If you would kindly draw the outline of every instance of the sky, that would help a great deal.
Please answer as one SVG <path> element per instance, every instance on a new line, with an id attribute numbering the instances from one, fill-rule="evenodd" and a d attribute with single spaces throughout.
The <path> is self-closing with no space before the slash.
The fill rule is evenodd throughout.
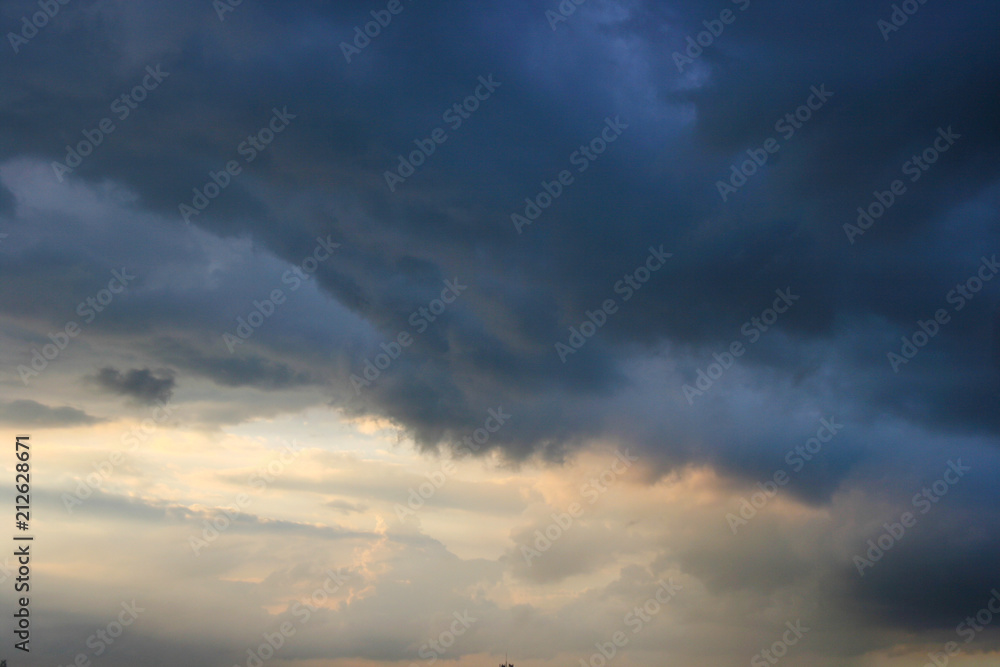
<path id="1" fill-rule="evenodd" d="M 363 667 L 594 666 L 982 667 L 1000 662 L 1000 263 L 999 4 L 989 1 L 763 2 L 759 0 L 323 1 L 207 0 L 5 0 L 0 13 L 0 411 L 4 507 L 16 514 L 16 473 L 30 470 L 30 525 L 0 535 L 1 656 L 13 666 Z M 30 535 L 30 580 L 18 590 L 18 536 Z M 30 644 L 14 633 L 27 607 Z"/>

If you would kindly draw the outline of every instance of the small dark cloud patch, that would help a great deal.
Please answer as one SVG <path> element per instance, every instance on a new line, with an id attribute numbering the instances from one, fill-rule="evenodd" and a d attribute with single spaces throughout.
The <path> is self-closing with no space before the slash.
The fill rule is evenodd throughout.
<path id="1" fill-rule="evenodd" d="M 132 369 L 124 373 L 112 367 L 106 367 L 101 369 L 97 375 L 91 378 L 101 389 L 107 392 L 127 397 L 136 402 L 147 405 L 151 405 L 158 402 L 167 402 L 171 398 L 176 382 L 173 371 L 168 370 Z"/>
<path id="2" fill-rule="evenodd" d="M 368 506 L 362 503 L 353 503 L 342 499 L 338 499 L 325 503 L 325 506 L 343 514 L 361 513 L 367 510 Z"/>

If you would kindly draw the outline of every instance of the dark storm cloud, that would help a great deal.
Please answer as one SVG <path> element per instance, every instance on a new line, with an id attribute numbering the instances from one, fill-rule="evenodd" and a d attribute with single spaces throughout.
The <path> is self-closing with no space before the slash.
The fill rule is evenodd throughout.
<path id="1" fill-rule="evenodd" d="M 135 333 L 132 341 L 162 362 L 229 387 L 322 387 L 351 412 L 387 415 L 410 429 L 423 447 L 458 441 L 481 424 L 487 409 L 501 405 L 516 417 L 483 448 L 502 447 L 515 459 L 539 452 L 555 460 L 588 438 L 610 437 L 637 444 L 668 467 L 703 460 L 734 476 L 755 480 L 775 469 L 785 451 L 808 438 L 820 413 L 841 416 L 852 425 L 829 457 L 804 471 L 792 490 L 812 503 L 824 502 L 850 481 L 890 476 L 904 443 L 872 428 L 887 418 L 914 425 L 918 445 L 951 436 L 994 439 L 998 432 L 997 279 L 958 308 L 949 296 L 1000 248 L 998 154 L 997 3 L 927 4 L 886 42 L 875 24 L 891 12 L 891 3 L 753 3 L 680 75 L 672 55 L 727 3 L 698 2 L 605 4 L 592 0 L 553 32 L 535 2 L 509 2 L 493 8 L 452 1 L 411 5 L 348 65 L 339 46 L 368 15 L 368 3 L 244 3 L 222 23 L 206 2 L 106 2 L 91 8 L 70 6 L 18 56 L 0 67 L 0 85 L 17 93 L 0 102 L 1 158 L 59 159 L 110 111 L 109 103 L 141 80 L 146 67 L 160 64 L 169 75 L 69 178 L 96 187 L 109 178 L 135 189 L 141 206 L 184 231 L 178 208 L 232 159 L 244 169 L 193 223 L 221 237 L 247 237 L 289 263 L 299 263 L 320 234 L 332 233 L 344 250 L 315 273 L 322 290 L 376 330 L 378 338 L 317 333 L 342 327 L 311 310 L 276 322 L 232 356 L 215 343 L 247 301 L 226 299 L 233 285 L 205 297 L 169 291 L 109 315 L 97 325 Z M 0 270 L 17 285 L 4 307 L 22 317 L 37 316 L 47 290 L 98 273 L 93 249 L 51 236 Z M 801 298 L 710 392 L 689 407 L 679 392 L 734 341 L 747 342 L 741 328 L 770 306 L 778 289 L 790 289 Z M 491 73 L 502 85 L 392 194 L 383 174 L 444 123 L 442 113 Z M 456 278 L 470 286 L 373 384 L 355 394 L 349 379 L 401 332 L 415 333 L 409 317 L 438 296 L 443 280 Z M 618 116 L 628 127 L 521 235 L 509 219 L 570 164 L 570 155 Z M 619 309 L 581 350 L 562 363 L 553 348 L 608 298 L 618 298 Z M 779 137 L 780 151 L 724 203 L 715 185 L 770 137 Z M 951 315 L 931 343 L 896 373 L 885 358 L 941 308 Z M 243 163 L 237 147 L 267 123 L 275 106 L 297 116 L 252 163 Z M 853 245 L 843 230 L 897 178 L 907 190 Z M 661 244 L 674 256 L 626 303 L 614 287 Z M 932 144 L 940 127 L 961 136 L 916 182 L 902 172 L 903 164 Z M 774 124 L 806 102 L 814 85 L 834 93 L 792 137 L 783 137 Z M 946 622 L 930 595 L 913 599 L 913 623 Z M 901 600 L 898 581 L 861 590 L 876 600 Z M 19 1 L 4 8 L 8 23 L 35 5 Z M 948 614 L 976 596 L 963 582 Z M 156 324 L 179 332 L 140 340 Z M 985 543 L 969 572 L 979 572 L 991 545 Z M 935 545 L 914 540 L 914 550 L 931 554 Z M 645 378 L 636 364 L 658 369 Z"/>
<path id="2" fill-rule="evenodd" d="M 80 410 L 68 406 L 52 407 L 30 400 L 15 400 L 8 402 L 0 402 L 0 421 L 13 427 L 61 428 L 100 423 L 102 419 L 90 415 Z"/>
<path id="3" fill-rule="evenodd" d="M 0 215 L 7 216 L 12 215 L 16 203 L 12 194 L 6 187 L 0 186 Z"/>
<path id="4" fill-rule="evenodd" d="M 96 375 L 88 378 L 104 391 L 114 394 L 127 397 L 141 404 L 152 405 L 159 402 L 167 402 L 172 396 L 176 381 L 173 371 L 161 369 L 154 371 L 147 368 L 141 369 L 132 369 L 122 372 L 115 368 L 107 367 L 101 369 Z"/>
<path id="5" fill-rule="evenodd" d="M 221 386 L 232 387 L 251 386 L 266 390 L 287 389 L 319 383 L 317 379 L 308 372 L 294 369 L 286 363 L 254 354 L 235 356 L 224 353 L 219 354 L 204 351 L 195 346 L 179 340 L 159 337 L 154 344 L 154 351 L 174 364 L 199 375 L 208 377 Z"/>
<path id="6" fill-rule="evenodd" d="M 818 595 L 845 614 L 882 627 L 926 632 L 928 640 L 938 642 L 956 641 L 963 646 L 966 638 L 956 636 L 958 626 L 985 606 L 997 585 L 995 559 L 998 525 L 995 513 L 980 506 L 996 500 L 995 490 L 986 489 L 981 475 L 988 475 L 993 471 L 975 470 L 979 481 L 960 482 L 972 486 L 955 488 L 937 502 L 921 501 L 914 505 L 910 496 L 900 498 L 897 506 L 882 515 L 868 530 L 856 535 L 841 562 L 813 563 L 812 570 L 821 574 Z M 1000 644 L 1000 635 L 993 623 L 984 634 L 976 636 L 975 650 L 995 650 Z M 899 531 L 903 512 L 910 512 L 917 524 Z M 897 532 L 891 540 L 888 534 L 890 528 Z M 914 486 L 912 490 L 919 494 L 922 486 Z"/>
<path id="7" fill-rule="evenodd" d="M 774 289 L 791 287 L 802 300 L 778 325 L 796 343 L 824 340 L 843 349 L 840 370 L 876 362 L 900 336 L 941 307 L 948 288 L 975 268 L 982 247 L 996 246 L 995 196 L 981 194 L 997 175 L 987 158 L 997 149 L 997 96 L 987 65 L 998 49 L 985 31 L 996 8 L 981 2 L 949 12 L 931 5 L 886 44 L 874 24 L 883 11 L 860 2 L 831 7 L 753 5 L 681 76 L 671 55 L 712 13 L 701 3 L 636 3 L 617 15 L 588 6 L 553 33 L 536 6 L 513 4 L 499 14 L 452 2 L 411 8 L 348 65 L 338 45 L 365 16 L 361 5 L 323 7 L 307 2 L 243 7 L 220 23 L 204 4 L 182 2 L 175 10 L 109 2 L 94 12 L 66 13 L 63 29 L 41 35 L 3 76 L 26 97 L 1 112 L 19 131 L 10 153 L 56 158 L 152 63 L 171 73 L 75 173 L 82 179 L 116 178 L 139 190 L 145 205 L 169 216 L 228 159 L 238 159 L 238 144 L 266 123 L 275 106 L 298 116 L 194 223 L 221 234 L 250 234 L 289 261 L 298 262 L 321 227 L 332 228 L 350 250 L 317 272 L 322 287 L 392 339 L 449 276 L 468 281 L 470 290 L 353 408 L 387 413 L 405 422 L 428 444 L 473 426 L 486 405 L 500 400 L 518 408 L 523 418 L 497 441 L 519 454 L 576 439 L 600 426 L 601 417 L 557 420 L 533 407 L 542 396 L 558 416 L 575 397 L 610 395 L 623 379 L 614 370 L 623 356 L 668 341 L 682 345 L 696 363 L 738 336 L 739 325 L 765 308 Z M 995 371 L 975 373 L 958 411 L 941 399 L 993 349 L 975 332 L 998 298 L 985 291 L 920 360 L 928 382 L 907 383 L 885 374 L 858 388 L 858 399 L 899 417 L 950 429 L 997 429 L 995 412 L 981 410 L 996 392 Z M 647 246 L 663 244 L 675 257 L 581 352 L 562 364 L 552 348 L 643 261 Z M 953 127 L 963 138 L 852 247 L 841 228 L 899 173 L 901 163 L 933 141 L 938 127 Z M 516 235 L 509 218 L 568 162 L 571 153 L 600 132 L 606 117 L 620 117 L 629 127 L 536 222 Z M 834 94 L 750 182 L 723 205 L 714 184 L 763 140 L 821 84 Z M 442 122 L 441 112 L 473 92 L 478 76 L 493 74 L 502 85 L 391 195 L 382 174 Z M 302 374 L 263 361 L 197 358 L 189 361 L 228 387 L 261 381 L 276 389 L 306 382 Z M 41 88 L 25 85 L 72 49 L 95 55 L 101 46 L 105 67 L 82 66 L 86 55 Z M 984 207 L 976 235 L 941 230 L 943 218 L 977 196 Z M 331 380 L 347 388 L 348 370 L 360 373 L 365 356 L 344 348 L 334 353 L 342 370 Z M 923 57 L 927 48 L 955 50 L 970 66 L 944 69 Z M 778 354 L 757 363 L 784 375 L 803 372 L 797 355 Z M 185 17 L 162 25 L 151 45 L 136 44 L 163 13 Z M 853 329 L 866 337 L 866 345 L 848 345 L 846 333 Z M 48 103 L 52 98 L 73 99 L 73 109 Z M 102 21 L 115 24 L 116 31 L 93 31 Z"/>

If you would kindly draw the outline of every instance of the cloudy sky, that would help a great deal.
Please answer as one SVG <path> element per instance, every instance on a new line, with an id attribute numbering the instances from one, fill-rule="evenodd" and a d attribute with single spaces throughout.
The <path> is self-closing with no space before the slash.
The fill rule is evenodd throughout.
<path id="1" fill-rule="evenodd" d="M 0 420 L 9 540 L 14 536 L 15 435 L 30 435 L 31 653 L 15 650 L 15 542 L 2 558 L 3 656 L 13 665 L 248 667 L 472 667 L 510 661 L 521 667 L 853 666 L 994 665 L 1000 660 L 1000 408 L 1000 124 L 998 4 L 990 0 L 792 2 L 663 0 L 459 1 L 10 0 L 0 5 L 0 276 Z"/>

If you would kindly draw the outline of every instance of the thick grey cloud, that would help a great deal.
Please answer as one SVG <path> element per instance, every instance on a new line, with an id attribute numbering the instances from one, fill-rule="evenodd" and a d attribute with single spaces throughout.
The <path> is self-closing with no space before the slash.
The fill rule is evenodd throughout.
<path id="1" fill-rule="evenodd" d="M 167 402 L 171 398 L 176 382 L 173 371 L 161 369 L 154 371 L 147 368 L 141 369 L 130 369 L 123 373 L 116 368 L 106 367 L 88 379 L 104 391 L 114 394 L 124 396 L 142 404 L 151 405 L 161 402 Z"/>
<path id="2" fill-rule="evenodd" d="M 243 38 L 277 44 L 308 18 L 314 30 L 346 34 L 359 15 L 348 6 L 321 13 L 312 3 L 294 3 L 279 10 L 245 7 L 227 22 L 188 19 L 170 24 L 175 44 L 198 38 L 201 49 L 162 49 L 169 77 L 76 174 L 85 178 L 115 177 L 138 189 L 147 205 L 168 215 L 271 114 L 265 92 L 299 117 L 195 223 L 222 234 L 248 233 L 291 262 L 302 259 L 330 212 L 352 211 L 331 225 L 346 250 L 337 262 L 320 266 L 318 281 L 337 299 L 392 338 L 412 311 L 432 299 L 442 279 L 458 274 L 473 290 L 425 334 L 356 409 L 389 413 L 409 423 L 426 443 L 475 425 L 475 417 L 494 395 L 510 403 L 527 393 L 568 397 L 614 391 L 615 365 L 629 345 L 675 340 L 703 358 L 733 338 L 741 323 L 779 286 L 801 290 L 802 301 L 778 326 L 795 335 L 844 343 L 850 332 L 875 319 L 879 331 L 910 328 L 941 306 L 950 285 L 975 269 L 978 251 L 962 239 L 996 239 L 995 220 L 943 241 L 935 222 L 991 181 L 991 170 L 977 166 L 995 143 L 986 68 L 969 67 L 945 76 L 919 60 L 919 22 L 885 45 L 874 26 L 879 13 L 861 4 L 817 10 L 823 21 L 796 21 L 798 9 L 752 6 L 692 68 L 707 81 L 694 87 L 676 73 L 670 54 L 703 19 L 704 5 L 631 4 L 608 16 L 588 7 L 553 34 L 526 5 L 502 19 L 451 3 L 406 12 L 397 19 L 410 35 L 436 35 L 444 18 L 451 27 L 420 58 L 442 57 L 432 75 L 388 92 L 370 83 L 374 71 L 392 81 L 414 80 L 413 41 L 384 35 L 347 67 L 334 39 L 289 52 L 283 59 L 234 59 L 234 41 Z M 923 359 L 934 383 L 878 382 L 862 389 L 863 398 L 901 417 L 957 429 L 997 426 L 984 406 L 995 397 L 996 374 L 970 373 L 990 347 L 970 343 L 976 316 L 957 319 L 935 342 L 941 352 Z M 854 248 L 842 237 L 841 224 L 911 153 L 933 139 L 937 125 L 953 125 L 964 139 Z M 511 213 L 614 113 L 630 123 L 629 131 L 540 219 L 518 237 L 508 220 Z M 661 243 L 676 253 L 673 261 L 566 366 L 552 348 L 644 258 L 646 245 Z M 771 126 L 823 82 L 835 95 L 748 186 L 723 207 L 713 187 L 734 159 L 775 133 Z M 504 85 L 392 196 L 381 175 L 414 140 L 441 123 L 440 112 L 466 93 L 479 74 L 494 72 Z M 593 420 L 547 419 L 524 402 L 521 421 L 495 442 L 521 454 L 597 427 Z M 122 32 L 100 37 L 118 59 L 133 62 L 127 73 L 96 71 L 105 91 L 118 90 L 142 71 L 133 36 L 147 25 L 133 8 L 108 3 L 99 14 L 114 19 Z M 951 14 L 935 39 L 962 34 L 955 46 L 975 62 L 992 58 L 987 41 L 975 39 L 984 5 Z M 228 368 L 220 359 L 213 375 L 228 386 L 259 378 L 275 387 L 297 382 L 293 373 Z M 496 30 L 521 47 L 508 54 L 491 40 L 475 46 L 448 36 L 482 34 L 493 20 Z M 96 119 L 112 96 L 68 83 Z M 93 36 L 92 18 L 71 24 L 56 49 Z M 867 365 L 884 353 L 882 345 L 845 350 L 846 361 Z M 952 368 L 970 396 L 955 407 L 945 404 Z M 42 71 L 47 51 L 26 59 L 12 78 Z M 765 366 L 799 376 L 800 360 L 775 356 Z M 334 352 L 357 374 L 365 355 L 344 347 Z M 531 70 L 525 53 L 535 49 L 545 56 L 546 74 Z M 329 104 L 317 91 L 332 87 L 352 105 Z M 183 100 L 203 109 L 197 124 L 179 112 Z M 888 258 L 880 230 L 907 249 Z M 641 63 L 626 81 L 615 81 L 615 68 Z M 50 117 L 30 124 L 40 134 L 61 123 Z M 627 55 L 612 50 L 612 36 L 630 40 Z M 89 115 L 79 109 L 61 124 L 79 126 Z M 884 85 L 899 79 L 925 81 L 924 88 Z M 249 191 L 244 184 L 264 179 L 274 185 Z M 331 181 L 339 192 L 336 202 L 321 190 Z M 670 20 L 667 38 L 649 27 Z M 996 306 L 992 292 L 973 307 Z M 857 76 L 852 65 L 862 60 L 870 67 Z M 310 62 L 309 74 L 294 70 L 296 62 Z M 347 388 L 348 372 L 330 379 Z M 945 100 L 971 100 L 956 109 Z M 299 194 L 286 194 L 293 177 Z"/>
<path id="3" fill-rule="evenodd" d="M 13 427 L 28 428 L 32 427 L 51 428 L 59 428 L 100 423 L 101 419 L 90 415 L 83 411 L 69 406 L 51 407 L 32 400 L 22 400 L 0 402 L 0 421 Z"/>
<path id="4" fill-rule="evenodd" d="M 930 474 L 955 440 L 975 440 L 991 456 L 1000 430 L 1000 293 L 994 280 L 968 298 L 954 296 L 1000 248 L 998 167 L 997 4 L 983 0 L 955 6 L 927 3 L 886 41 L 876 24 L 893 10 L 878 3 L 753 3 L 681 74 L 672 55 L 721 11 L 718 2 L 588 2 L 553 32 L 536 2 L 509 2 L 493 8 L 452 1 L 410 5 L 348 65 L 339 46 L 372 9 L 366 3 L 244 3 L 220 22 L 208 2 L 112 2 L 69 7 L 0 70 L 0 86 L 13 92 L 0 103 L 0 159 L 9 167 L 0 196 L 3 227 L 4 335 L 21 342 L 19 364 L 122 264 L 136 269 L 136 284 L 87 330 L 91 341 L 136 352 L 227 389 L 287 391 L 311 387 L 348 414 L 386 416 L 405 426 L 425 450 L 460 441 L 482 426 L 487 410 L 500 406 L 515 416 L 483 446 L 522 460 L 536 453 L 555 461 L 587 440 L 609 438 L 639 447 L 668 471 L 687 463 L 708 463 L 742 481 L 765 478 L 831 414 L 849 424 L 830 453 L 791 484 L 795 496 L 820 505 L 851 485 L 880 483 L 903 499 L 899 458 L 912 446 L 912 469 Z M 946 510 L 959 527 L 991 527 L 969 550 L 969 579 L 910 596 L 888 566 L 852 594 L 882 610 L 912 627 L 944 626 L 980 593 L 973 580 L 987 571 L 997 517 L 982 508 L 983 518 Z M 78 212 L 13 206 L 18 175 L 65 157 L 67 144 L 76 144 L 156 64 L 170 73 L 60 185 L 49 168 L 20 184 L 42 201 L 49 193 L 96 192 L 96 202 L 77 196 Z M 234 353 L 221 337 L 282 282 L 286 265 L 299 265 L 328 234 L 342 248 Z M 441 115 L 491 74 L 502 84 L 392 193 L 383 174 L 445 122 Z M 600 131 L 610 116 L 628 127 L 519 235 L 510 220 Z M 174 379 L 108 369 L 103 387 L 146 402 L 170 395 Z M 244 169 L 188 227 L 177 209 L 232 159 Z M 690 406 L 680 392 L 736 340 L 748 344 L 746 355 Z M 723 202 L 715 184 L 773 136 L 781 150 Z M 555 349 L 609 297 L 620 308 L 565 364 Z M 918 355 L 894 371 L 885 357 L 943 308 L 950 317 Z M 242 163 L 239 145 L 284 107 L 297 117 L 250 163 Z M 854 244 L 843 230 L 898 178 L 907 189 Z M 661 246 L 673 255 L 627 303 L 614 286 Z M 792 290 L 800 300 L 752 345 L 743 328 L 773 303 L 776 290 Z M 939 541 L 915 539 L 905 571 L 956 569 Z M 415 341 L 360 392 L 351 383 L 402 331 Z M 834 93 L 792 136 L 784 137 L 775 124 L 806 102 L 814 85 Z M 411 318 L 455 278 L 469 288 L 421 331 Z M 903 165 L 934 143 L 941 127 L 961 137 L 914 181 Z M 7 3 L 3 16 L 12 25 L 35 3 Z"/>

